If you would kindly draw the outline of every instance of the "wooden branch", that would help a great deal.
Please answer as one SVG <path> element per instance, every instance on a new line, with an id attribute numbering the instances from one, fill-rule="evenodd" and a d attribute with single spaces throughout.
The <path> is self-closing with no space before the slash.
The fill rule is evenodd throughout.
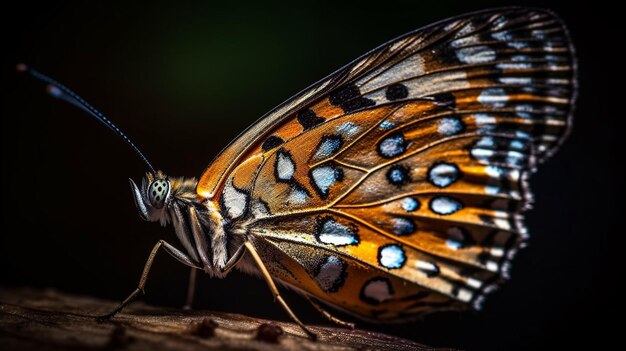
<path id="1" fill-rule="evenodd" d="M 106 313 L 116 306 L 114 302 L 63 293 L 53 290 L 40 290 L 25 288 L 0 288 L 0 350 L 62 350 L 73 349 L 118 350 L 285 350 L 431 350 L 431 348 L 406 340 L 374 332 L 327 327 L 310 327 L 320 337 L 316 342 L 308 339 L 296 324 L 256 319 L 242 315 L 199 310 L 189 311 L 149 306 L 142 303 L 134 303 L 109 322 L 98 323 L 95 317 Z"/>

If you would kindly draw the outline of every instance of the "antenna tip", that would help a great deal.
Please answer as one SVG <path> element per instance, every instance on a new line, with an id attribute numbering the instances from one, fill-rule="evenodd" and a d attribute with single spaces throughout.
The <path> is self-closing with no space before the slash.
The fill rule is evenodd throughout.
<path id="1" fill-rule="evenodd" d="M 56 98 L 59 98 L 62 94 L 61 90 L 55 86 L 53 85 L 47 85 L 46 88 L 47 93 Z"/>
<path id="2" fill-rule="evenodd" d="M 17 72 L 22 73 L 28 71 L 29 69 L 28 65 L 27 65 L 23 63 L 18 63 L 16 66 L 16 68 Z"/>

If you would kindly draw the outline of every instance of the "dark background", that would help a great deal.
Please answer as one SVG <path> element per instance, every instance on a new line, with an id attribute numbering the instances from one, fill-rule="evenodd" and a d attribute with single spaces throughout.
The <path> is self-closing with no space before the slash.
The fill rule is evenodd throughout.
<path id="1" fill-rule="evenodd" d="M 15 74 L 15 63 L 24 61 L 68 84 L 109 116 L 138 143 L 155 166 L 171 175 L 199 176 L 210 161 L 237 134 L 271 108 L 303 88 L 384 41 L 440 19 L 470 11 L 507 4 L 493 1 L 381 2 L 368 4 L 297 3 L 286 7 L 268 4 L 237 7 L 207 5 L 106 4 L 50 2 L 45 5 L 2 5 L 2 232 L 0 236 L 0 285 L 49 287 L 121 301 L 135 287 L 148 252 L 159 238 L 176 243 L 173 229 L 141 221 L 131 198 L 127 177 L 138 180 L 146 169 L 121 140 L 79 110 L 46 96 L 41 83 Z M 532 238 L 529 247 L 518 255 L 512 273 L 513 279 L 488 300 L 483 312 L 434 315 L 415 323 L 391 326 L 361 325 L 435 346 L 448 346 L 471 349 L 535 349 L 557 344 L 561 347 L 606 344 L 613 334 L 607 316 L 618 316 L 617 284 L 625 277 L 618 254 L 625 228 L 617 225 L 624 218 L 623 130 L 615 124 L 625 116 L 619 110 L 624 55 L 619 54 L 625 36 L 616 11 L 599 3 L 563 6 L 549 2 L 517 3 L 551 8 L 561 15 L 569 27 L 578 52 L 581 89 L 573 134 L 554 158 L 544 165 L 531 181 L 537 201 L 526 216 Z M 200 276 L 197 307 L 286 320 L 262 280 L 236 272 L 221 280 Z M 147 287 L 147 303 L 180 307 L 184 299 L 188 270 L 165 254 L 158 257 Z M 325 323 L 306 302 L 288 291 L 285 297 L 307 323 Z"/>

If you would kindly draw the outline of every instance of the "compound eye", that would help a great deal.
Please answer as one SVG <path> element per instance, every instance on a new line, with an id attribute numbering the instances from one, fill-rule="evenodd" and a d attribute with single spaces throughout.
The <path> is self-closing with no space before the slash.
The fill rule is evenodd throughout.
<path id="1" fill-rule="evenodd" d="M 169 182 L 162 179 L 158 179 L 151 183 L 148 190 L 148 198 L 152 207 L 159 209 L 163 207 L 167 195 L 169 191 Z"/>

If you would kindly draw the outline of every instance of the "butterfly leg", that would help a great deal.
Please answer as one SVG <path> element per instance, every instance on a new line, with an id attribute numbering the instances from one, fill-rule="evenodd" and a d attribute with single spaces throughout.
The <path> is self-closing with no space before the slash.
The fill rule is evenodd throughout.
<path id="1" fill-rule="evenodd" d="M 183 306 L 183 310 L 188 310 L 192 309 L 193 302 L 195 294 L 196 278 L 197 272 L 196 268 L 192 267 L 190 270 L 188 286 L 186 298 L 185 303 Z"/>
<path id="2" fill-rule="evenodd" d="M 151 268 L 156 255 L 161 247 L 168 253 L 182 263 L 191 267 L 201 269 L 191 259 L 182 252 L 163 240 L 159 240 L 152 250 L 147 260 L 142 273 L 138 286 L 121 304 L 108 314 L 98 317 L 99 321 L 107 320 L 111 318 L 131 302 L 141 293 L 145 294 L 144 288 Z"/>
<path id="3" fill-rule="evenodd" d="M 307 335 L 310 339 L 315 340 L 317 339 L 317 335 L 308 329 L 296 316 L 284 300 L 280 294 L 271 276 L 260 257 L 252 245 L 249 241 L 245 241 L 244 245 L 253 258 L 276 300 L 277 300 L 293 321 L 297 323 Z"/>
<path id="4" fill-rule="evenodd" d="M 314 308 L 330 321 L 342 327 L 344 327 L 350 329 L 355 329 L 355 324 L 353 323 L 347 322 L 340 319 L 334 316 L 323 308 L 322 309 L 321 305 L 308 296 L 304 295 L 305 298 L 312 304 Z"/>

